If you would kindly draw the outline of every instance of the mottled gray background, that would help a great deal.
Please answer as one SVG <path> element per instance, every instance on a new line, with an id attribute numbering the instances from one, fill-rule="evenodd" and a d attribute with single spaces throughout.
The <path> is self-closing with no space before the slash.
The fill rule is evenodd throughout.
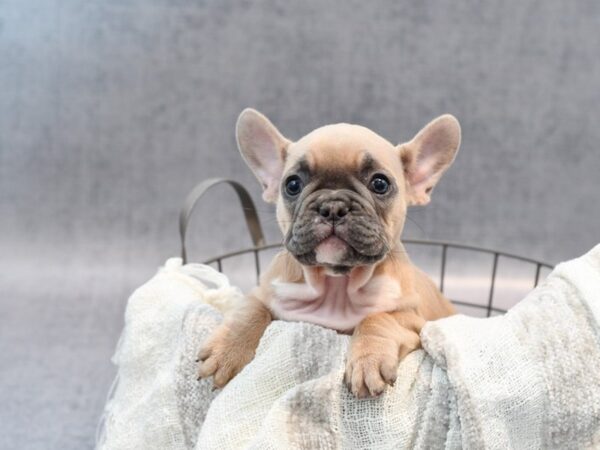
<path id="1" fill-rule="evenodd" d="M 490 246 L 554 262 L 576 256 L 600 241 L 600 150 L 600 3 L 596 1 L 476 1 L 420 2 L 388 0 L 379 2 L 180 0 L 0 0 L 0 406 L 0 448 L 79 449 L 93 446 L 95 429 L 114 370 L 109 361 L 120 331 L 125 300 L 131 291 L 149 277 L 166 258 L 178 252 L 176 214 L 183 196 L 198 181 L 217 174 L 245 182 L 258 200 L 258 187 L 235 150 L 233 131 L 237 114 L 248 105 L 262 110 L 292 139 L 324 123 L 346 121 L 367 125 L 393 141 L 407 140 L 426 122 L 445 111 L 457 115 L 463 126 L 463 146 L 454 167 L 440 184 L 430 207 L 412 211 L 406 235 L 413 238 L 444 239 Z M 223 186 L 201 205 L 193 224 L 192 255 L 198 259 L 249 244 L 234 195 Z M 269 206 L 259 207 L 271 240 L 278 239 Z"/>

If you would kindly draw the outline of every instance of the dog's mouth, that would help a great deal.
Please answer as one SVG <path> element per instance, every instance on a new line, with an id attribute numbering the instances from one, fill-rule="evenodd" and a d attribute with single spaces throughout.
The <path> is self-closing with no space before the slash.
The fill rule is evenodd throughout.
<path id="1" fill-rule="evenodd" d="M 315 248 L 315 256 L 318 263 L 325 264 L 337 264 L 343 260 L 348 250 L 349 244 L 338 236 L 332 230 L 332 234 L 328 237 L 322 240 Z"/>
<path id="2" fill-rule="evenodd" d="M 329 231 L 314 234 L 312 242 L 308 251 L 299 251 L 298 247 L 291 245 L 287 246 L 294 257 L 303 265 L 316 265 L 325 266 L 332 269 L 336 273 L 343 274 L 348 272 L 354 267 L 362 265 L 371 265 L 383 259 L 386 255 L 385 246 L 368 246 L 361 242 L 355 242 L 348 238 L 342 230 L 331 227 Z M 292 244 L 289 240 L 287 244 Z"/>

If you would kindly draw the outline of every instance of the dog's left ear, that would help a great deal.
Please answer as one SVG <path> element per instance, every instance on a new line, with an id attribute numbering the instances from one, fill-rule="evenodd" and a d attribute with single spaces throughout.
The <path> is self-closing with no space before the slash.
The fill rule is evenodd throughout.
<path id="1" fill-rule="evenodd" d="M 410 141 L 398 146 L 402 160 L 407 184 L 407 196 L 409 205 L 424 205 L 429 203 L 431 192 L 443 174 L 454 160 L 460 145 L 461 135 L 460 124 L 454 116 L 447 114 L 435 119 L 428 124 Z"/>
<path id="2" fill-rule="evenodd" d="M 239 116 L 236 127 L 236 136 L 239 149 L 244 159 L 261 183 L 263 187 L 263 198 L 266 202 L 275 203 L 278 197 L 279 185 L 283 172 L 287 149 L 290 143 L 264 115 L 254 109 L 246 108 Z"/>

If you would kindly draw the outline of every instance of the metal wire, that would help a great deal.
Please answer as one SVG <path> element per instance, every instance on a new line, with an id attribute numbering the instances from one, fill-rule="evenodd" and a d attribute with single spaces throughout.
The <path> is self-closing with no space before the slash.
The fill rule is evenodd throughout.
<path id="1" fill-rule="evenodd" d="M 188 194 L 180 214 L 180 227 L 181 249 L 182 258 L 185 264 L 187 257 L 185 239 L 188 223 L 192 212 L 199 199 L 212 187 L 218 184 L 224 183 L 233 187 L 240 200 L 246 223 L 252 239 L 253 247 L 243 249 L 223 254 L 206 260 L 205 264 L 217 264 L 217 269 L 222 273 L 224 260 L 247 254 L 253 253 L 256 278 L 259 279 L 261 273 L 260 258 L 261 252 L 282 247 L 280 243 L 266 245 L 256 209 L 248 192 L 240 183 L 231 180 L 221 179 L 209 179 L 199 184 Z M 535 266 L 534 287 L 538 285 L 540 281 L 542 268 L 553 269 L 552 265 L 527 257 L 491 249 L 466 244 L 442 241 L 416 240 L 403 240 L 403 244 L 437 247 L 441 248 L 439 288 L 444 293 L 447 269 L 448 249 L 457 249 L 480 253 L 493 255 L 490 285 L 487 304 L 481 304 L 465 301 L 461 299 L 451 299 L 456 304 L 485 310 L 488 317 L 493 313 L 502 313 L 506 310 L 495 307 L 494 304 L 499 261 L 500 257 L 524 262 Z"/>
<path id="2" fill-rule="evenodd" d="M 537 263 L 536 266 L 536 270 L 534 283 L 534 287 L 538 286 L 542 265 L 541 263 Z"/>
<path id="3" fill-rule="evenodd" d="M 447 253 L 448 245 L 444 244 L 442 247 L 441 268 L 440 280 L 440 284 L 439 288 L 442 293 L 444 292 L 444 283 L 446 268 Z"/>
<path id="4" fill-rule="evenodd" d="M 493 303 L 494 291 L 498 265 L 499 253 L 494 251 L 494 256 L 493 263 L 491 280 L 490 287 L 488 302 L 487 311 L 487 317 L 490 317 L 492 309 Z"/>
<path id="5" fill-rule="evenodd" d="M 460 299 L 451 299 L 452 302 L 457 305 L 484 310 L 487 317 L 491 316 L 492 313 L 503 313 L 507 311 L 494 305 L 497 283 L 499 261 L 501 257 L 503 258 L 526 262 L 535 266 L 534 286 L 538 285 L 540 280 L 542 268 L 553 269 L 552 265 L 529 258 L 500 251 L 466 244 L 438 241 L 416 240 L 404 239 L 403 243 L 409 245 L 441 247 L 440 260 L 440 280 L 439 285 L 440 291 L 444 292 L 447 272 L 448 249 L 454 249 L 467 250 L 476 253 L 485 254 L 489 254 L 493 256 L 490 280 L 490 286 L 486 304 L 470 302 Z M 281 243 L 267 245 L 247 248 L 223 254 L 204 261 L 205 264 L 212 264 L 217 263 L 219 271 L 223 271 L 221 261 L 247 254 L 254 253 L 255 269 L 257 280 L 260 275 L 260 253 L 267 250 L 282 248 Z"/>
<path id="6" fill-rule="evenodd" d="M 243 185 L 233 180 L 221 178 L 212 178 L 204 181 L 195 186 L 187 196 L 180 211 L 179 220 L 179 227 L 181 247 L 181 256 L 183 263 L 187 263 L 186 235 L 189 222 L 192 213 L 196 205 L 209 189 L 220 184 L 226 184 L 232 187 L 238 196 L 247 226 L 254 246 L 260 246 L 265 244 L 263 233 L 255 206 L 250 195 Z"/>

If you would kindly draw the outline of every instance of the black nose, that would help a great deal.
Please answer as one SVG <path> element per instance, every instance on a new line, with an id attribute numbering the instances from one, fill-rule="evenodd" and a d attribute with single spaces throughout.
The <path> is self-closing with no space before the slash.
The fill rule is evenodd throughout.
<path id="1" fill-rule="evenodd" d="M 332 202 L 327 202 L 321 205 L 318 211 L 321 217 L 330 220 L 338 220 L 342 218 L 348 214 L 349 210 L 348 206 L 344 202 L 338 201 L 334 201 Z"/>

